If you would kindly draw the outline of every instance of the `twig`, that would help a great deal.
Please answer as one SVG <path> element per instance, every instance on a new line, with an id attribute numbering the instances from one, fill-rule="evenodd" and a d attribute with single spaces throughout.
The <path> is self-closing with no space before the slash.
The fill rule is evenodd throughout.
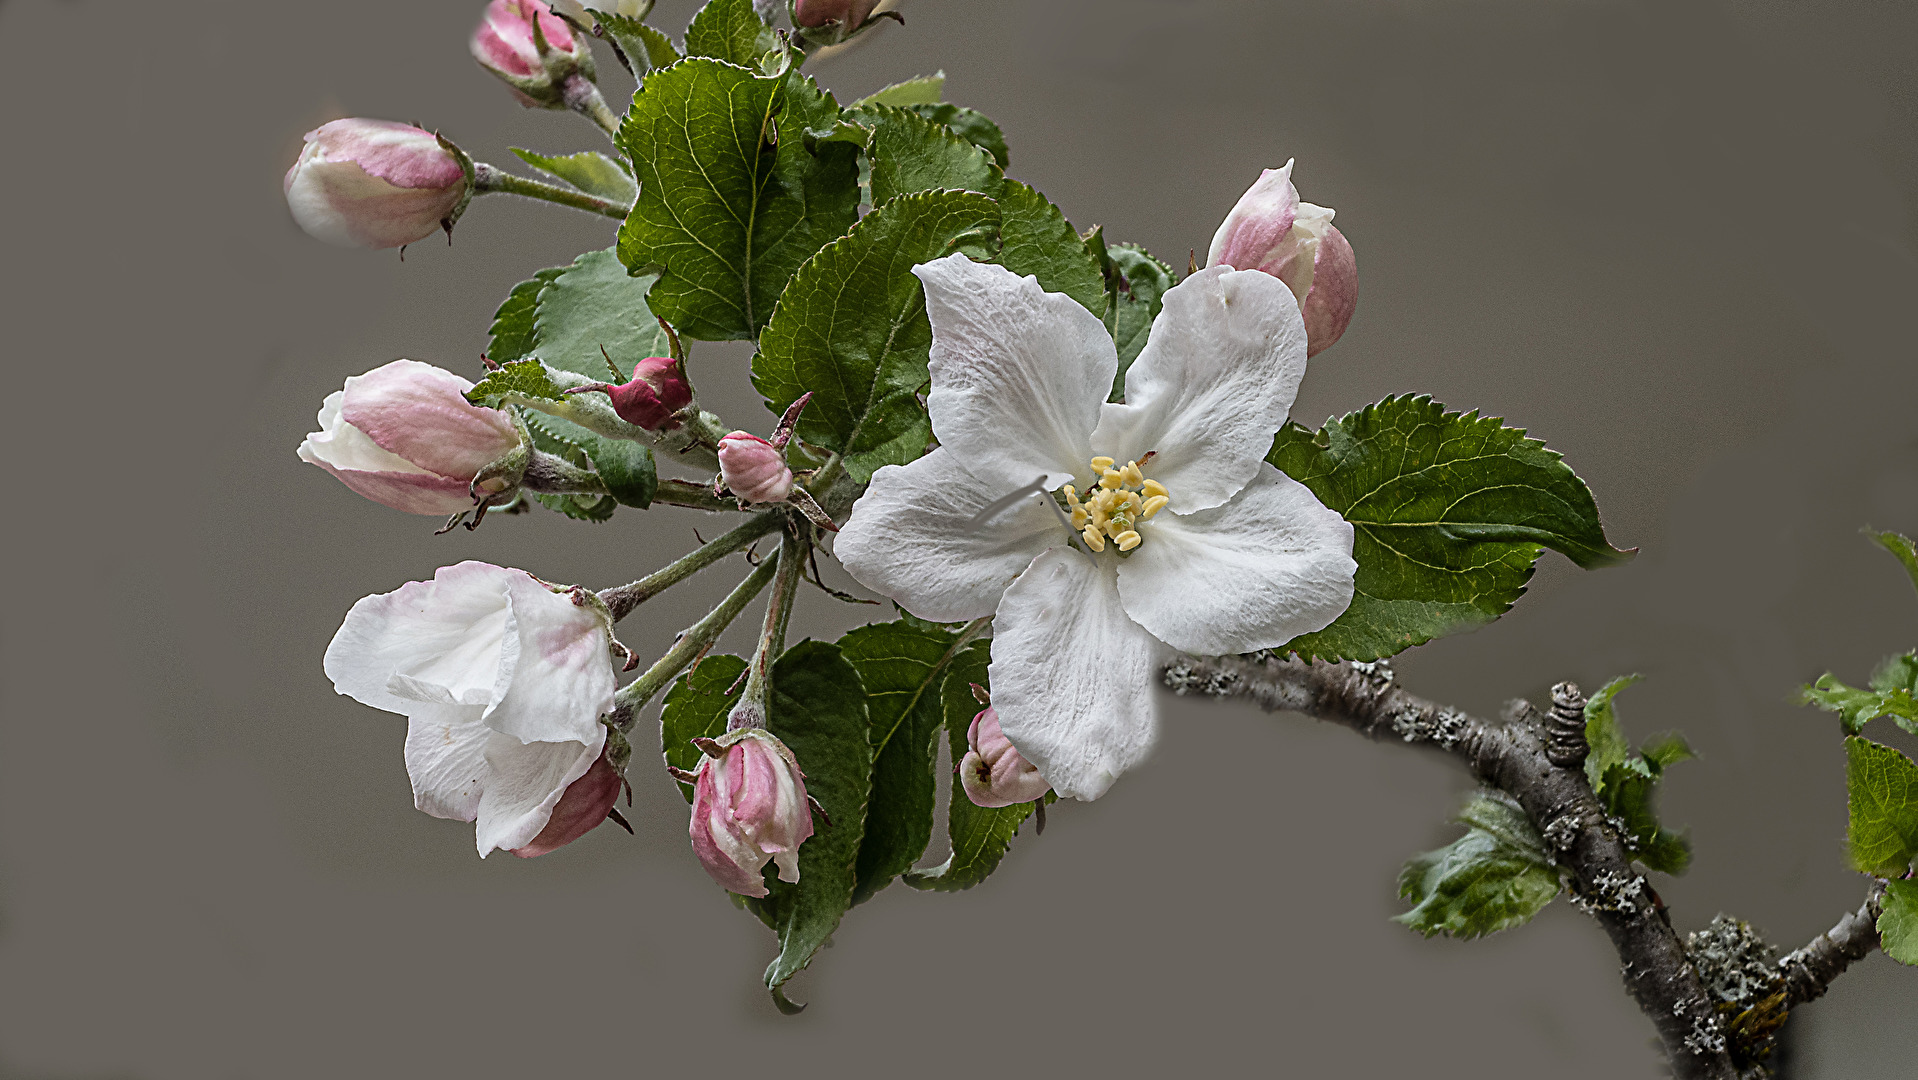
<path id="1" fill-rule="evenodd" d="M 1879 945 L 1877 920 L 1881 912 L 1887 886 L 1881 880 L 1874 885 L 1860 909 L 1844 916 L 1830 930 L 1778 961 L 1788 995 L 1787 1008 L 1813 1001 L 1823 995 L 1831 983 L 1853 963 L 1863 958 Z"/>
<path id="2" fill-rule="evenodd" d="M 615 693 L 613 708 L 607 719 L 622 732 L 629 731 L 637 720 L 638 711 L 708 648 L 773 577 L 778 558 L 768 558 L 740 583 L 719 605 L 691 627 L 681 633 L 671 648 L 642 675 Z"/>
<path id="3" fill-rule="evenodd" d="M 1479 780 L 1513 795 L 1544 836 L 1553 837 L 1557 860 L 1573 875 L 1574 901 L 1605 929 L 1622 961 L 1627 990 L 1658 1031 L 1677 1080 L 1737 1080 L 1720 1021 L 1659 900 L 1636 870 L 1620 837 L 1611 828 L 1581 768 L 1556 767 L 1546 755 L 1544 732 L 1537 710 L 1523 701 L 1511 703 L 1506 724 L 1491 723 L 1398 690 L 1387 664 L 1318 664 L 1256 656 L 1175 660 L 1162 672 L 1166 684 L 1178 692 L 1247 698 L 1268 711 L 1292 711 L 1347 726 L 1368 737 L 1434 745 L 1461 759 Z"/>
<path id="4" fill-rule="evenodd" d="M 803 525 L 783 514 L 788 524 L 776 557 L 767 561 L 778 566 L 758 645 L 748 667 L 745 689 L 728 716 L 727 731 L 745 728 L 765 728 L 769 714 L 772 683 L 771 668 L 782 652 L 797 587 L 803 575 L 808 543 Z"/>
<path id="5" fill-rule="evenodd" d="M 760 514 L 663 568 L 630 584 L 599 591 L 598 596 L 609 608 L 615 621 L 623 618 L 643 602 L 778 528 L 787 518 L 782 512 L 773 511 Z"/>

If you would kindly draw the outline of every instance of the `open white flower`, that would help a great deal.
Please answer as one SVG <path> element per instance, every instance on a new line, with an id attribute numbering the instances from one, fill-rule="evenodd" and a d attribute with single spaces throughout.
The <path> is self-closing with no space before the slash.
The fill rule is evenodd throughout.
<path id="1" fill-rule="evenodd" d="M 1198 654 L 1240 653 L 1276 646 L 1331 623 L 1353 595 L 1353 528 L 1304 488 L 1263 460 L 1293 401 L 1306 361 L 1306 334 L 1297 301 L 1283 283 L 1264 273 L 1210 267 L 1169 290 L 1144 350 L 1126 374 L 1124 405 L 1106 402 L 1117 367 L 1115 346 L 1099 320 L 1065 295 L 1043 292 L 1035 279 L 956 255 L 917 267 L 933 329 L 929 410 L 939 449 L 908 465 L 880 468 L 836 540 L 836 553 L 851 575 L 923 619 L 957 621 L 995 615 L 989 674 L 1001 729 L 1061 795 L 1092 800 L 1148 752 L 1155 732 L 1152 682 L 1169 649 Z"/>
<path id="2" fill-rule="evenodd" d="M 437 817 L 475 822 L 478 854 L 526 848 L 542 831 L 569 785 L 587 774 L 605 745 L 606 730 L 598 718 L 610 708 L 615 685 L 609 618 L 602 607 L 558 591 L 523 571 L 471 561 L 439 569 L 431 581 L 410 583 L 393 592 L 365 597 L 354 605 L 327 649 L 323 668 L 340 693 L 376 708 L 408 716 L 405 758 L 418 809 Z"/>

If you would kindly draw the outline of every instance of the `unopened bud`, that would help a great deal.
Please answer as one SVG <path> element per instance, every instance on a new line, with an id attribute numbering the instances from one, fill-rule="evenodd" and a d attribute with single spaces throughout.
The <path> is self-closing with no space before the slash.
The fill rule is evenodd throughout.
<path id="1" fill-rule="evenodd" d="M 321 429 L 308 435 L 297 450 L 301 459 L 326 469 L 358 494 L 389 507 L 411 513 L 442 516 L 473 509 L 475 495 L 499 494 L 516 483 L 514 475 L 497 475 L 473 485 L 477 476 L 521 449 L 521 438 L 511 419 L 504 412 L 473 406 L 464 396 L 474 385 L 457 375 L 418 361 L 401 359 L 346 380 L 344 388 L 327 396 L 317 418 Z"/>
<path id="2" fill-rule="evenodd" d="M 546 825 L 527 845 L 512 849 L 513 854 L 522 858 L 531 858 L 551 852 L 578 839 L 608 819 L 624 786 L 619 770 L 609 762 L 607 751 L 602 751 L 601 755 L 583 776 L 569 784 L 554 807 Z"/>
<path id="3" fill-rule="evenodd" d="M 285 176 L 282 188 L 294 219 L 308 234 L 335 245 L 377 248 L 399 247 L 426 237 L 440 227 L 448 228 L 469 197 L 469 179 L 463 162 L 435 134 L 412 125 L 353 117 L 334 121 L 307 133 L 301 154 Z"/>
<path id="4" fill-rule="evenodd" d="M 707 873 L 722 887 L 741 895 L 759 897 L 769 895 L 760 873 L 769 859 L 776 862 L 781 881 L 799 881 L 798 848 L 814 831 L 803 775 L 792 753 L 781 741 L 761 728 L 734 730 L 702 747 L 704 755 L 696 772 L 694 801 L 689 831 L 694 849 Z"/>
<path id="5" fill-rule="evenodd" d="M 1001 807 L 1034 801 L 1044 796 L 1051 786 L 1034 766 L 1023 757 L 1001 730 L 995 710 L 989 707 L 976 715 L 968 730 L 969 751 L 960 763 L 959 776 L 963 788 L 971 802 L 983 807 Z"/>
<path id="6" fill-rule="evenodd" d="M 525 107 L 568 108 L 567 82 L 577 75 L 590 82 L 596 78 L 590 46 L 541 0 L 492 0 L 470 43 L 471 53 L 481 65 L 505 82 Z"/>
<path id="7" fill-rule="evenodd" d="M 742 431 L 734 431 L 720 439 L 718 455 L 723 483 L 735 496 L 749 503 L 776 503 L 784 501 L 792 491 L 794 477 L 780 449 L 764 438 Z"/>
<path id="8" fill-rule="evenodd" d="M 1336 211 L 1301 201 L 1290 177 L 1293 161 L 1281 168 L 1265 170 L 1259 180 L 1243 195 L 1216 232 L 1208 257 L 1208 266 L 1228 265 L 1239 270 L 1259 270 L 1281 279 L 1298 299 L 1307 330 L 1309 357 L 1339 340 L 1349 323 L 1356 308 L 1357 284 L 1355 253 L 1332 223 Z"/>
<path id="9" fill-rule="evenodd" d="M 694 395 L 680 362 L 670 357 L 648 357 L 635 364 L 633 377 L 624 384 L 590 384 L 570 389 L 568 393 L 596 391 L 608 394 L 617 415 L 626 422 L 654 431 L 668 431 L 680 427 L 679 412 L 693 403 Z"/>
<path id="10" fill-rule="evenodd" d="M 877 5 L 877 0 L 797 0 L 793 7 L 792 16 L 795 25 L 804 28 L 816 28 L 835 23 L 848 29 L 856 29 L 868 21 L 873 10 Z"/>

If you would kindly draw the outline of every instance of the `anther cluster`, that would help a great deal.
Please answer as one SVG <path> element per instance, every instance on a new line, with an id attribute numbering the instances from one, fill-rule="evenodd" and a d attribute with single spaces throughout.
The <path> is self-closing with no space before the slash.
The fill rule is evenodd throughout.
<path id="1" fill-rule="evenodd" d="M 1099 477 L 1094 488 L 1082 499 L 1074 486 L 1065 485 L 1063 492 L 1072 525 L 1092 552 L 1102 552 L 1109 541 L 1121 552 L 1130 552 L 1143 541 L 1136 525 L 1150 519 L 1171 501 L 1167 489 L 1157 481 L 1145 478 L 1136 460 L 1117 467 L 1113 458 L 1099 455 L 1090 459 L 1091 469 Z"/>

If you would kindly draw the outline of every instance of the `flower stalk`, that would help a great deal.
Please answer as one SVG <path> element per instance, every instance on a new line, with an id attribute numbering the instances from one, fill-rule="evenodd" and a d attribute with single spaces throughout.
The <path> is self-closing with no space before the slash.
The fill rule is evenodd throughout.
<path id="1" fill-rule="evenodd" d="M 600 591 L 597 596 L 607 605 L 615 621 L 622 619 L 640 604 L 780 527 L 787 518 L 782 512 L 768 511 L 755 516 L 743 524 L 705 544 L 665 567 L 630 584 Z"/>
<path id="2" fill-rule="evenodd" d="M 611 721 L 623 733 L 631 730 L 639 710 L 704 653 L 745 608 L 772 580 L 780 564 L 779 556 L 775 555 L 764 560 L 717 606 L 704 617 L 681 633 L 671 649 L 636 679 L 615 693 Z"/>
<path id="3" fill-rule="evenodd" d="M 624 221 L 631 209 L 629 205 L 591 195 L 574 189 L 519 176 L 483 162 L 474 162 L 474 194 L 504 193 L 542 200 Z"/>
<path id="4" fill-rule="evenodd" d="M 764 729 L 770 712 L 771 668 L 783 650 L 794 597 L 802 575 L 807 548 L 806 527 L 789 516 L 778 555 L 778 571 L 768 603 L 760 640 L 748 669 L 746 686 L 739 701 L 728 715 L 728 732 L 748 728 Z"/>

